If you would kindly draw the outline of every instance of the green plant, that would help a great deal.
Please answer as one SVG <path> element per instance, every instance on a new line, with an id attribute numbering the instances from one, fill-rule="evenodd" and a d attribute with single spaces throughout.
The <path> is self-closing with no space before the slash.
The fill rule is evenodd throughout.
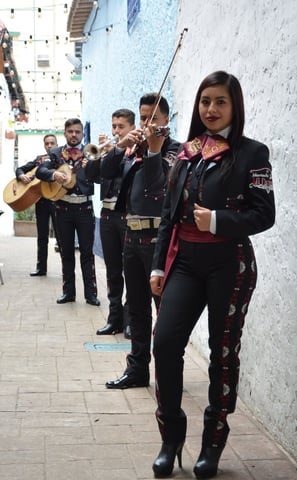
<path id="1" fill-rule="evenodd" d="M 28 221 L 34 222 L 36 221 L 35 210 L 35 205 L 32 205 L 32 206 L 25 210 L 20 212 L 15 212 L 14 214 L 14 218 L 15 220 Z"/>

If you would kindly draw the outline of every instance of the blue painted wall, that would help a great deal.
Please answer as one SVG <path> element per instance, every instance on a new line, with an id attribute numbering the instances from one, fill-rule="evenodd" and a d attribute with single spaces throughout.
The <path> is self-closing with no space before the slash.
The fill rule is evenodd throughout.
<path id="1" fill-rule="evenodd" d="M 140 10 L 131 32 L 127 32 L 127 0 L 105 0 L 98 2 L 99 8 L 94 8 L 85 27 L 85 32 L 89 33 L 87 42 L 83 45 L 82 100 L 82 120 L 91 122 L 91 143 L 97 143 L 98 133 L 111 134 L 111 113 L 118 108 L 128 108 L 136 112 L 136 124 L 139 125 L 138 106 L 139 98 L 145 93 L 152 91 L 158 91 L 168 68 L 179 38 L 176 37 L 176 25 L 178 10 L 178 0 L 142 0 Z M 174 117 L 174 107 L 172 103 L 173 96 L 169 77 L 164 87 L 163 94 L 167 99 Z M 173 117 L 170 126 L 173 137 L 175 133 L 174 121 Z M 112 24 L 111 32 L 107 32 L 106 28 Z"/>

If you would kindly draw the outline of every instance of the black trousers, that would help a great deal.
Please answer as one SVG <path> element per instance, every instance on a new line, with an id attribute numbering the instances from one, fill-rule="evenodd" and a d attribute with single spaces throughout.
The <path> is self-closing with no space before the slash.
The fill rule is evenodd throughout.
<path id="1" fill-rule="evenodd" d="M 72 204 L 67 202 L 59 201 L 56 204 L 56 218 L 59 235 L 61 250 L 63 281 L 63 293 L 74 297 L 76 293 L 75 276 L 75 231 L 77 232 L 80 254 L 80 263 L 84 285 L 84 297 L 88 298 L 93 295 L 97 296 L 97 289 L 93 249 L 95 225 L 95 220 L 92 203 L 91 201 L 80 204 Z"/>
<path id="2" fill-rule="evenodd" d="M 184 352 L 192 330 L 207 305 L 208 311 L 209 344 L 210 352 L 209 377 L 209 404 L 205 410 L 204 419 L 203 446 L 224 446 L 229 432 L 226 416 L 235 410 L 239 375 L 239 361 L 240 341 L 245 317 L 251 297 L 256 284 L 256 266 L 253 248 L 248 238 L 240 242 L 235 241 L 220 243 L 202 244 L 179 241 L 179 250 L 163 292 L 154 334 L 154 345 L 153 350 L 155 359 L 158 408 L 156 414 L 161 434 L 165 441 L 178 442 L 185 438 L 186 415 L 181 408 L 183 381 Z"/>
<path id="3" fill-rule="evenodd" d="M 152 326 L 152 294 L 150 286 L 150 276 L 156 236 L 157 236 L 157 230 L 153 230 L 131 231 L 129 228 L 126 233 L 124 251 L 124 269 L 127 292 L 131 331 L 131 351 L 127 357 L 127 366 L 126 373 L 132 373 L 143 378 L 149 378 L 149 364 L 151 357 L 150 353 Z M 159 297 L 154 297 L 156 308 L 158 308 L 159 302 Z"/>
<path id="4" fill-rule="evenodd" d="M 122 299 L 124 288 L 123 261 L 124 240 L 126 228 L 125 214 L 115 211 L 111 211 L 102 207 L 100 219 L 100 233 L 104 260 L 106 268 L 107 290 L 107 294 L 109 301 L 109 314 L 107 322 L 115 327 L 121 327 L 126 326 L 129 322 L 127 301 L 123 307 Z"/>
<path id="5" fill-rule="evenodd" d="M 55 204 L 50 200 L 43 198 L 41 198 L 35 205 L 36 222 L 37 230 L 37 264 L 36 269 L 46 273 L 47 271 L 48 246 L 50 227 L 50 221 L 51 219 L 56 239 L 59 245 L 58 235 L 55 217 Z"/>

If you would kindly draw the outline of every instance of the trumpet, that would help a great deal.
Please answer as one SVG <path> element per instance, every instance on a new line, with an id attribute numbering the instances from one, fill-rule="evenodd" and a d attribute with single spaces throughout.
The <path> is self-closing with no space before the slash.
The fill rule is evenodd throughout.
<path id="1" fill-rule="evenodd" d="M 102 143 L 98 145 L 94 144 L 86 144 L 83 150 L 84 155 L 87 159 L 88 160 L 92 161 L 101 159 L 106 153 L 104 150 L 107 145 L 111 144 L 115 144 L 117 143 L 119 139 L 119 135 L 117 133 L 115 136 L 111 138 L 109 137 Z"/>

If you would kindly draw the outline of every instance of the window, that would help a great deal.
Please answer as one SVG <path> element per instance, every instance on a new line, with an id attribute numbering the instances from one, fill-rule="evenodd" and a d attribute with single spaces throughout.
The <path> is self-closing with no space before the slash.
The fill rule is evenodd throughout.
<path id="1" fill-rule="evenodd" d="M 81 75 L 82 73 L 82 46 L 83 46 L 82 42 L 75 42 L 74 47 L 74 54 L 76 58 L 80 60 L 80 64 L 79 66 L 75 66 L 75 70 L 74 70 L 76 75 Z"/>
<path id="2" fill-rule="evenodd" d="M 136 20 L 137 16 L 140 11 L 140 0 L 127 0 L 127 29 L 130 34 L 130 32 Z"/>
<path id="3" fill-rule="evenodd" d="M 45 54 L 46 55 L 37 55 L 37 63 L 38 67 L 48 67 L 50 66 L 50 62 L 49 55 Z"/>

